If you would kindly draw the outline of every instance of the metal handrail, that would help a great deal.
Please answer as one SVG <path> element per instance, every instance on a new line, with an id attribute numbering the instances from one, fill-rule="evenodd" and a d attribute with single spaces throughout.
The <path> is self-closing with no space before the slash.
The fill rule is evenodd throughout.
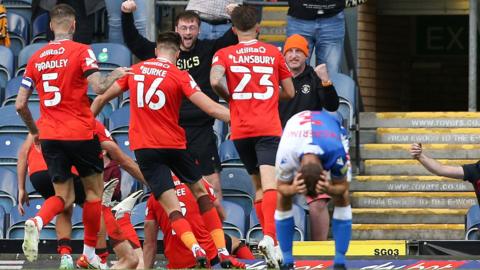
<path id="1" fill-rule="evenodd" d="M 254 1 L 244 1 L 243 3 L 247 5 L 258 6 L 288 6 L 288 2 L 274 2 Z M 165 6 L 186 6 L 188 3 L 188 1 L 168 1 L 156 0 L 156 4 L 158 5 Z"/>

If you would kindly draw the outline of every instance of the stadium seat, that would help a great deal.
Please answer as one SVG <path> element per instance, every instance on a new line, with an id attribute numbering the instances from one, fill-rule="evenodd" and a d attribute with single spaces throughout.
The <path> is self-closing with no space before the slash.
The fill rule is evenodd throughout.
<path id="1" fill-rule="evenodd" d="M 4 239 L 5 237 L 5 230 L 6 216 L 6 212 L 4 208 L 0 206 L 0 239 Z"/>
<path id="2" fill-rule="evenodd" d="M 91 47 L 96 56 L 100 71 L 110 71 L 118 67 L 131 67 L 131 62 L 132 56 L 130 50 L 125 46 L 121 44 L 111 43 L 92 43 Z"/>
<path id="3" fill-rule="evenodd" d="M 130 110 L 129 106 L 124 106 L 115 111 L 110 115 L 108 128 L 112 134 L 119 133 L 126 133 L 128 132 L 130 117 Z"/>
<path id="4" fill-rule="evenodd" d="M 71 239 L 74 240 L 83 240 L 84 238 L 84 227 L 83 225 L 79 225 L 77 226 L 72 226 L 72 232 Z"/>
<path id="5" fill-rule="evenodd" d="M 146 211 L 146 202 L 141 202 L 134 206 L 134 207 L 131 213 L 131 222 L 134 227 L 140 225 L 144 226 L 143 225 L 144 221 L 145 221 Z"/>
<path id="6" fill-rule="evenodd" d="M 7 14 L 8 26 L 8 30 L 10 38 L 11 43 L 10 48 L 12 49 L 14 56 L 18 56 L 21 50 L 28 44 L 29 40 L 29 23 L 27 19 L 21 15 L 8 11 Z"/>
<path id="7" fill-rule="evenodd" d="M 19 135 L 21 134 L 0 133 L 0 165 L 16 165 L 17 159 L 17 154 L 19 150 L 25 139 L 25 136 Z"/>
<path id="8" fill-rule="evenodd" d="M 136 159 L 133 151 L 131 149 L 130 151 L 130 146 L 129 137 L 127 133 L 115 133 L 117 134 L 112 134 L 113 139 L 114 139 L 124 153 L 131 157 L 131 158 L 135 160 Z"/>
<path id="9" fill-rule="evenodd" d="M 112 100 L 102 108 L 102 113 L 107 119 L 111 114 L 118 106 L 118 99 L 116 98 Z M 87 93 L 88 97 L 92 100 L 93 100 L 98 96 L 93 90 L 90 85 L 89 85 Z"/>
<path id="10" fill-rule="evenodd" d="M 16 76 L 21 76 L 24 74 L 26 66 L 29 60 L 36 51 L 44 47 L 47 43 L 35 43 L 29 45 L 25 47 L 19 52 L 18 57 L 17 69 L 15 75 Z"/>
<path id="11" fill-rule="evenodd" d="M 347 122 L 344 126 L 349 130 L 353 129 L 354 122 L 356 101 L 355 98 L 356 85 L 352 78 L 344 74 L 340 73 L 330 73 L 330 78 L 335 88 L 340 99 L 340 105 L 337 111 L 342 117 L 342 118 L 347 120 Z"/>
<path id="12" fill-rule="evenodd" d="M 221 184 L 223 193 L 232 194 L 239 194 L 237 193 L 245 194 L 253 198 L 255 197 L 255 189 L 253 185 L 251 177 L 247 171 L 244 167 L 226 167 L 222 169 L 220 176 L 221 180 Z"/>
<path id="13" fill-rule="evenodd" d="M 13 53 L 10 48 L 4 46 L 0 46 L 0 87 L 1 89 L 5 89 L 8 81 L 10 80 L 14 73 L 14 57 Z M 1 95 L 1 90 L 0 92 L 0 100 L 4 101 L 3 100 L 5 96 Z"/>
<path id="14" fill-rule="evenodd" d="M 242 207 L 236 203 L 225 200 L 221 202 L 225 212 L 226 218 L 223 222 L 223 228 L 225 232 L 240 239 L 244 239 L 246 224 L 246 216 L 244 212 Z"/>
<path id="15" fill-rule="evenodd" d="M 469 208 L 469 209 L 465 217 L 465 227 L 466 231 L 465 240 L 480 240 L 480 232 L 479 228 L 480 224 L 480 209 L 478 205 L 474 205 Z"/>
<path id="16" fill-rule="evenodd" d="M 127 91 L 123 92 L 122 96 L 120 100 L 121 100 L 119 104 L 119 108 L 121 108 L 125 106 L 129 106 L 130 102 L 130 91 Z"/>
<path id="17" fill-rule="evenodd" d="M 21 85 L 22 80 L 22 76 L 17 76 L 8 81 L 5 89 L 5 93 L 4 100 L 2 104 L 2 106 L 14 105 L 18 94 L 19 89 Z M 31 96 L 29 98 L 29 102 L 38 102 L 39 98 L 37 92 L 33 91 Z"/>
<path id="18" fill-rule="evenodd" d="M 23 134 L 24 137 L 26 137 L 28 130 L 25 124 L 17 113 L 15 107 L 16 106 L 6 106 L 0 108 L 0 133 L 8 133 L 10 134 L 14 133 Z M 33 111 L 32 114 L 36 114 Z"/>
<path id="19" fill-rule="evenodd" d="M 294 241 L 304 241 L 306 233 L 305 228 L 306 230 L 306 213 L 304 209 L 297 205 L 293 203 L 292 207 L 295 223 Z M 263 238 L 263 234 L 261 226 L 255 211 L 252 211 L 250 215 L 250 228 L 247 233 L 246 238 L 247 243 L 252 244 L 256 244 Z"/>
<path id="20" fill-rule="evenodd" d="M 16 205 L 17 201 L 18 188 L 17 181 L 17 177 L 16 172 L 8 169 L 2 166 L 0 169 L 0 206 L 2 206 L 8 213 L 12 207 Z"/>
<path id="21" fill-rule="evenodd" d="M 32 38 L 31 43 L 47 42 L 47 32 L 49 25 L 49 17 L 48 13 L 42 13 L 35 18 L 32 24 Z"/>
<path id="22" fill-rule="evenodd" d="M 30 22 L 32 15 L 32 0 L 2 0 L 2 4 L 6 7 L 8 14 L 8 12 L 12 12 L 18 14 L 22 16 L 30 23 Z"/>
<path id="23" fill-rule="evenodd" d="M 25 189 L 30 199 L 35 198 L 41 198 L 41 195 L 36 191 L 31 182 L 28 175 L 26 176 Z"/>
<path id="24" fill-rule="evenodd" d="M 134 192 L 143 188 L 141 183 L 127 172 L 123 169 L 121 169 L 121 181 L 120 186 L 121 184 L 121 189 L 122 199 L 126 198 L 129 195 L 133 192 Z"/>
<path id="25" fill-rule="evenodd" d="M 77 226 L 83 224 L 83 216 L 82 218 L 83 210 L 81 206 L 74 204 L 72 216 L 72 226 Z"/>
<path id="26" fill-rule="evenodd" d="M 219 156 L 222 166 L 237 166 L 242 165 L 242 161 L 241 161 L 238 153 L 233 141 L 229 140 L 225 140 L 220 144 L 219 149 Z"/>
<path id="27" fill-rule="evenodd" d="M 30 206 L 24 205 L 25 215 L 21 216 L 16 207 L 12 208 L 10 213 L 9 226 L 6 237 L 9 239 L 23 239 L 24 233 L 24 224 L 26 220 L 35 216 L 38 211 L 44 203 L 44 199 L 39 198 L 30 200 Z M 45 225 L 40 234 L 40 239 L 56 239 L 56 234 L 54 226 L 52 223 Z"/>

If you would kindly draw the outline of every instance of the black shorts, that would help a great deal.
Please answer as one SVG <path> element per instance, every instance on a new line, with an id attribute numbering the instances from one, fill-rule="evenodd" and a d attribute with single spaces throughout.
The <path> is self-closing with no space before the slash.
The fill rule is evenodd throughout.
<path id="1" fill-rule="evenodd" d="M 213 130 L 212 126 L 196 126 L 194 127 L 184 127 L 185 131 L 187 140 L 187 149 L 191 154 L 196 163 L 199 165 L 202 175 L 207 176 L 220 171 L 221 167 L 218 152 L 216 141 L 216 137 Z"/>
<path id="2" fill-rule="evenodd" d="M 233 141 L 238 152 L 241 160 L 249 174 L 259 174 L 259 165 L 268 165 L 275 166 L 276 154 L 280 140 L 280 137 L 274 136 L 262 136 L 260 137 L 256 137 L 233 140 Z"/>
<path id="3" fill-rule="evenodd" d="M 171 171 L 178 177 L 181 182 L 189 184 L 195 183 L 202 178 L 198 167 L 188 151 L 183 149 L 140 149 L 134 151 L 136 159 L 138 162 L 140 169 L 156 199 L 158 199 L 162 193 L 175 187 L 171 175 Z"/>
<path id="4" fill-rule="evenodd" d="M 71 168 L 73 165 L 77 170 L 80 177 L 86 177 L 103 172 L 104 165 L 100 144 L 96 135 L 92 140 L 72 141 L 50 140 L 42 140 L 41 144 L 43 156 L 47 164 L 48 170 L 53 182 L 62 182 L 72 177 Z"/>
<path id="5" fill-rule="evenodd" d="M 55 195 L 54 187 L 51 179 L 52 179 L 47 170 L 33 173 L 30 177 L 30 180 L 34 188 L 44 199 L 48 199 L 50 197 Z M 82 205 L 85 201 L 85 194 L 84 187 L 81 180 L 78 176 L 74 175 L 73 178 L 74 184 L 75 200 L 74 202 L 78 205 Z"/>

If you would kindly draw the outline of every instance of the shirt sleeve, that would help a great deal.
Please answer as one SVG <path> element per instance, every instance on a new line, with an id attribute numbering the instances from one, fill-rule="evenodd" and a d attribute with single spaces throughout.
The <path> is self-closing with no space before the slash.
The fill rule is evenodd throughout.
<path id="1" fill-rule="evenodd" d="M 336 160 L 333 166 L 330 170 L 330 172 L 332 180 L 337 179 L 342 179 L 347 175 L 348 169 L 348 160 L 345 153 L 343 153 L 336 156 L 335 157 Z"/>
<path id="2" fill-rule="evenodd" d="M 213 186 L 206 180 L 202 178 L 202 182 L 207 191 L 207 193 L 211 201 L 213 202 L 217 200 Z"/>
<path id="3" fill-rule="evenodd" d="M 480 179 L 480 160 L 479 162 L 472 164 L 468 164 L 462 165 L 463 171 L 464 169 L 464 177 L 463 179 L 472 183 Z"/>
<path id="4" fill-rule="evenodd" d="M 293 77 L 292 76 L 290 69 L 288 67 L 284 57 L 279 51 L 276 58 L 280 60 L 276 63 L 278 63 L 279 77 L 280 81 L 289 78 Z"/>
<path id="5" fill-rule="evenodd" d="M 88 46 L 83 46 L 85 47 L 81 47 L 81 50 L 79 54 L 79 57 L 81 68 L 85 77 L 87 77 L 91 74 L 98 71 L 98 66 L 97 62 L 96 57 L 92 49 Z"/>
<path id="6" fill-rule="evenodd" d="M 212 66 L 216 65 L 220 65 L 226 68 L 226 64 L 223 58 L 222 50 L 216 52 L 212 59 Z"/>
<path id="7" fill-rule="evenodd" d="M 128 82 L 128 80 L 129 76 L 127 75 L 117 80 L 116 82 L 119 86 L 121 90 L 125 92 L 126 91 L 129 89 Z"/>
<path id="8" fill-rule="evenodd" d="M 186 97 L 190 97 L 193 94 L 199 91 L 201 91 L 195 80 L 191 76 L 188 72 L 184 71 L 182 71 L 181 82 L 181 87 L 182 91 Z"/>
<path id="9" fill-rule="evenodd" d="M 96 119 L 95 133 L 98 137 L 100 143 L 107 141 L 113 141 L 113 140 L 110 133 L 105 127 L 104 125 L 97 120 Z"/>
<path id="10" fill-rule="evenodd" d="M 276 158 L 276 166 L 275 164 L 276 172 L 276 176 L 278 180 L 287 182 L 291 182 L 295 175 L 297 168 L 299 168 L 295 165 L 299 162 L 295 160 L 295 153 L 291 152 L 293 151 L 289 146 L 288 148 L 288 143 L 284 142 L 280 142 L 277 153 Z"/>

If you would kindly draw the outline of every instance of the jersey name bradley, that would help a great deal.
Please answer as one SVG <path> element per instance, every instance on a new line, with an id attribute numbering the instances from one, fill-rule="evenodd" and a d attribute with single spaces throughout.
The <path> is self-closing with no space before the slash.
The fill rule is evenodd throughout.
<path id="1" fill-rule="evenodd" d="M 35 68 L 40 72 L 47 69 L 62 68 L 66 67 L 68 62 L 68 59 L 60 59 L 58 60 L 45 61 L 43 62 L 35 63 Z"/>

